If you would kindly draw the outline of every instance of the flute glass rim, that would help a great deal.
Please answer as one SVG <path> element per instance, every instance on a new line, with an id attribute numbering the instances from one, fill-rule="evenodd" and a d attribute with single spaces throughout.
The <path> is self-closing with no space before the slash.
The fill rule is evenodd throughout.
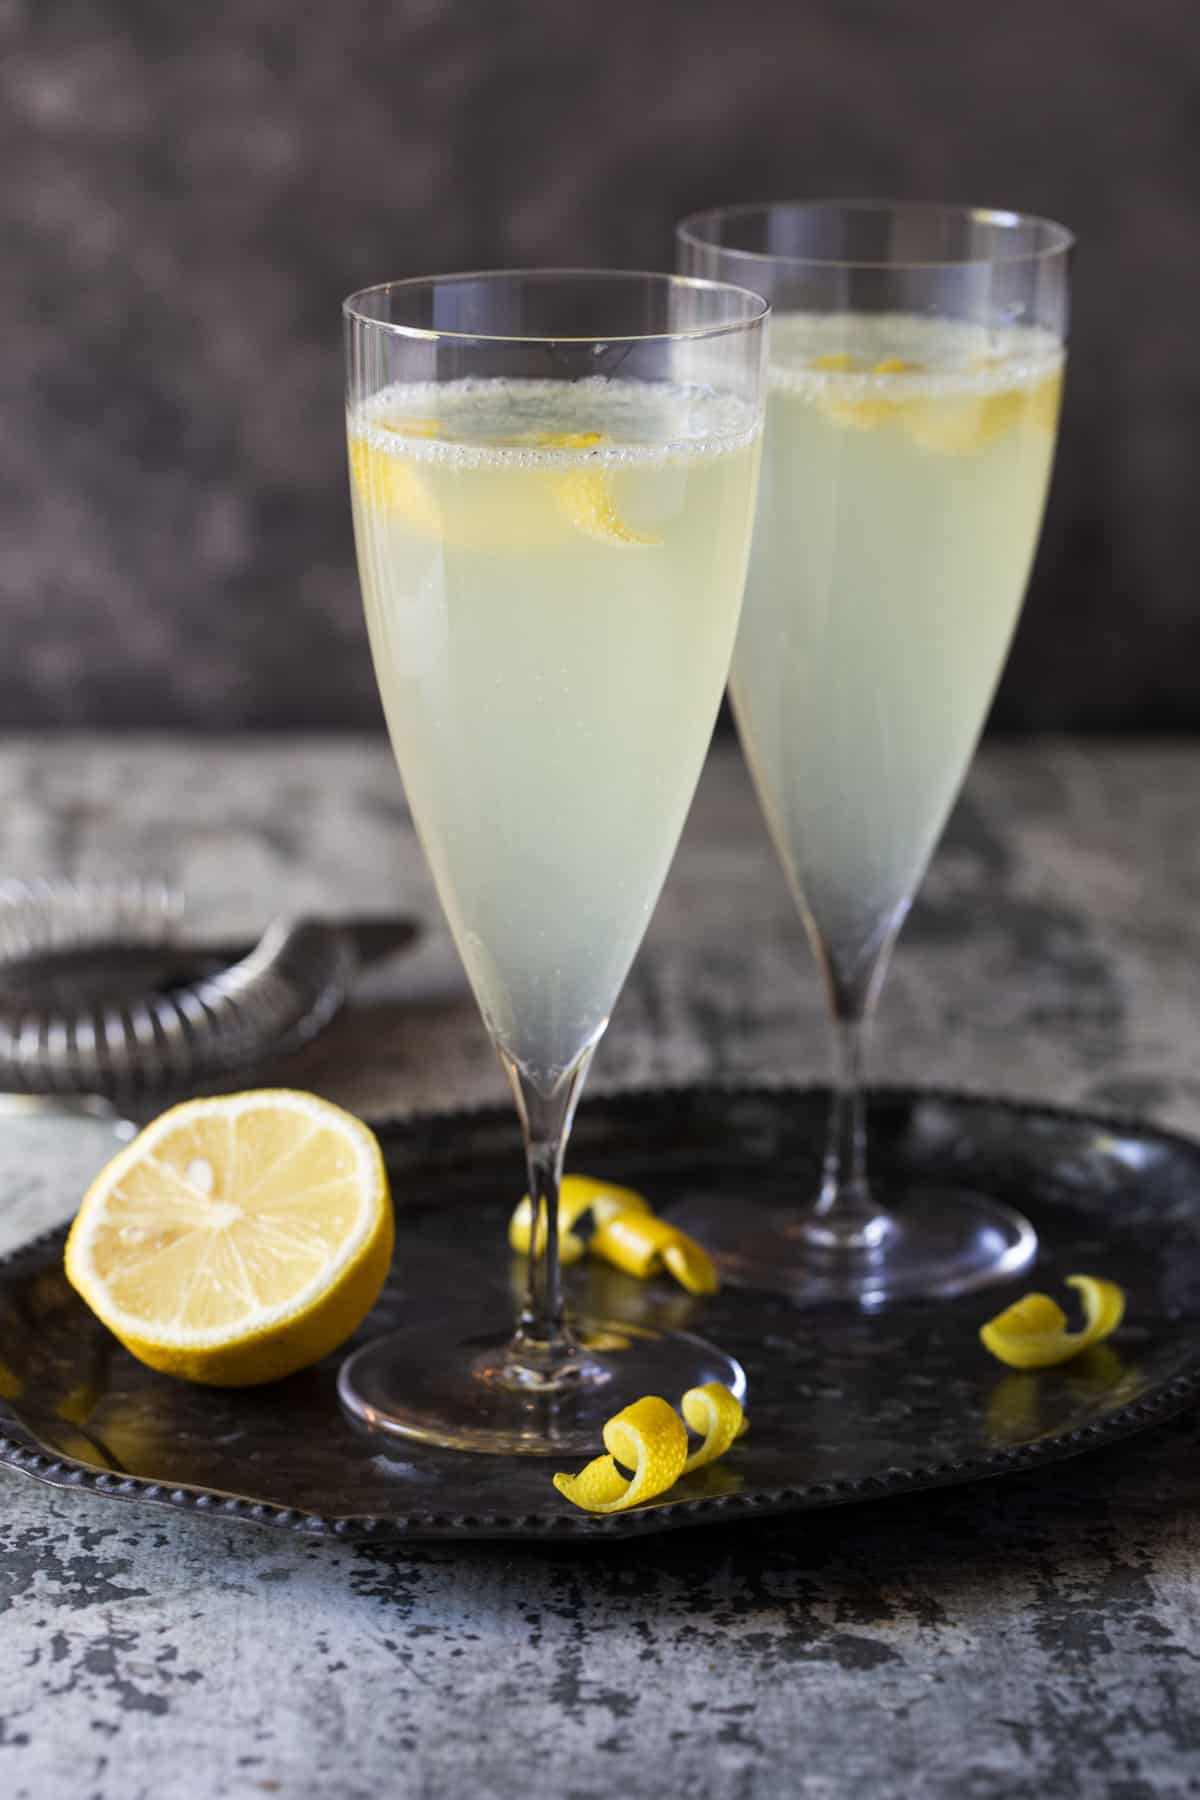
<path id="1" fill-rule="evenodd" d="M 724 259 L 744 262 L 748 268 L 763 267 L 862 270 L 948 270 L 1037 263 L 1068 255 L 1077 243 L 1072 230 L 1045 215 L 959 203 L 912 201 L 874 197 L 856 198 L 817 197 L 803 200 L 744 202 L 722 207 L 701 209 L 687 215 L 674 227 L 678 242 L 717 253 Z M 1045 233 L 1047 241 L 1037 248 L 988 255 L 870 258 L 807 256 L 743 249 L 706 234 L 700 226 L 722 220 L 747 219 L 754 215 L 838 212 L 870 213 L 904 212 L 928 217 L 957 218 L 1002 231 L 1033 227 Z"/>
<path id="2" fill-rule="evenodd" d="M 350 294 L 341 305 L 346 322 L 415 341 L 507 345 L 616 345 L 713 339 L 764 326 L 772 311 L 770 303 L 755 291 L 726 281 L 653 270 L 579 268 L 567 266 L 478 270 L 410 277 L 370 284 Z M 382 295 L 489 281 L 550 282 L 563 279 L 623 282 L 655 282 L 668 291 L 723 293 L 737 296 L 744 304 L 744 315 L 674 330 L 625 333 L 493 333 L 418 326 L 381 318 L 368 310 L 366 303 Z"/>

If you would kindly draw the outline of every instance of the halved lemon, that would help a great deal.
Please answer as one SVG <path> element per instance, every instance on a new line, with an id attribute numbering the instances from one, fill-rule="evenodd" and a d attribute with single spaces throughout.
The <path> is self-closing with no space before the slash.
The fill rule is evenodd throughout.
<path id="1" fill-rule="evenodd" d="M 373 1306 L 391 1263 L 394 1218 L 382 1155 L 373 1133 L 355 1117 L 311 1094 L 288 1090 L 263 1090 L 184 1103 L 160 1116 L 110 1162 L 87 1191 L 66 1245 L 65 1273 L 84 1301 L 134 1356 L 158 1371 L 213 1385 L 242 1386 L 272 1381 L 314 1363 L 349 1337 Z"/>

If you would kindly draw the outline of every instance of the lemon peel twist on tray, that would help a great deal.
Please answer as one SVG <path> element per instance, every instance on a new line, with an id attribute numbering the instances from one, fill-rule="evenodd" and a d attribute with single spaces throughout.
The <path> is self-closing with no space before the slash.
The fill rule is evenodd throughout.
<path id="1" fill-rule="evenodd" d="M 589 1251 L 629 1275 L 645 1280 L 664 1268 L 690 1293 L 700 1295 L 717 1293 L 720 1283 L 714 1264 L 704 1248 L 682 1231 L 656 1216 L 643 1196 L 633 1190 L 580 1175 L 564 1176 L 560 1184 L 558 1215 L 560 1260 L 566 1265 L 578 1261 Z M 527 1194 L 514 1210 L 509 1227 L 510 1247 L 519 1254 L 529 1255 L 532 1230 L 532 1205 Z M 594 1228 L 588 1240 L 575 1229 L 589 1213 Z M 545 1219 L 540 1218 L 535 1252 L 541 1254 L 545 1243 Z"/>
<path id="2" fill-rule="evenodd" d="M 681 1402 L 682 1417 L 662 1398 L 648 1395 L 625 1408 L 605 1424 L 602 1435 L 607 1453 L 595 1459 L 576 1475 L 557 1473 L 552 1480 L 556 1490 L 580 1509 L 595 1513 L 619 1513 L 665 1494 L 683 1475 L 699 1469 L 721 1457 L 748 1428 L 740 1402 L 724 1384 L 714 1382 L 686 1391 Z M 687 1426 L 703 1439 L 697 1449 L 689 1454 Z"/>
<path id="3" fill-rule="evenodd" d="M 1082 1275 L 1067 1276 L 1065 1283 L 1078 1291 L 1082 1300 L 1085 1322 L 1083 1329 L 1069 1332 L 1065 1312 L 1050 1296 L 1037 1292 L 1029 1293 L 980 1328 L 980 1339 L 992 1355 L 1009 1367 L 1026 1370 L 1048 1368 L 1066 1362 L 1111 1335 L 1121 1323 L 1125 1309 L 1125 1293 L 1116 1283 L 1097 1277 Z"/>

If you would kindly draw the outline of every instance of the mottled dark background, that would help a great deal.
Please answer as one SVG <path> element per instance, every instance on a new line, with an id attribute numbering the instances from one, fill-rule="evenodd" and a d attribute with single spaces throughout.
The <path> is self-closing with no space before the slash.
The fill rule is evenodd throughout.
<path id="1" fill-rule="evenodd" d="M 4 610 L 0 725 L 344 726 L 378 720 L 356 592 L 340 436 L 339 298 L 367 281 L 433 270 L 553 262 L 670 266 L 672 220 L 706 203 L 830 192 L 964 199 L 1050 213 L 1078 230 L 1074 354 L 1059 469 L 1037 576 L 995 718 L 1001 726 L 1191 727 L 1200 689 L 1200 630 L 1194 620 L 1200 529 L 1194 445 L 1200 409 L 1200 10 L 1192 0 L 1007 0 L 747 0 L 717 7 L 698 0 L 205 0 L 0 0 L 0 195 L 4 232 L 0 274 L 0 587 Z"/>

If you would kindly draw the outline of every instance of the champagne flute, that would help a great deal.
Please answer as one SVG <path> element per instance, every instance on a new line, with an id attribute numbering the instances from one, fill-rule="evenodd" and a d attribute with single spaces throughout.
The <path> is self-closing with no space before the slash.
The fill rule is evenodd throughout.
<path id="1" fill-rule="evenodd" d="M 595 1448 L 605 1419 L 646 1392 L 674 1398 L 696 1383 L 719 1379 L 741 1394 L 745 1378 L 735 1360 L 694 1336 L 565 1317 L 559 1270 L 558 1193 L 566 1141 L 589 1063 L 654 907 L 700 774 L 728 669 L 743 593 L 759 461 L 767 305 L 733 286 L 649 273 L 535 271 L 451 276 L 376 286 L 346 301 L 348 443 L 359 568 L 379 689 L 411 810 L 458 951 L 511 1087 L 524 1136 L 536 1231 L 518 1325 L 486 1318 L 449 1263 L 437 1291 L 408 1296 L 405 1328 L 358 1351 L 342 1366 L 340 1396 L 352 1415 L 381 1429 L 463 1449 L 542 1453 Z"/>
<path id="2" fill-rule="evenodd" d="M 833 1023 L 835 1082 L 822 1178 L 815 1194 L 762 1208 L 752 1231 L 719 1208 L 695 1207 L 687 1218 L 733 1276 L 803 1298 L 881 1299 L 962 1292 L 1009 1276 L 1032 1260 L 1036 1237 L 1024 1217 L 980 1194 L 899 1186 L 885 1195 L 867 1184 L 863 1088 L 865 1039 L 892 948 L 970 762 L 1017 620 L 1039 533 L 1055 442 L 1065 352 L 1070 234 L 1058 224 L 1012 213 L 948 206 L 825 202 L 732 207 L 689 217 L 678 228 L 679 266 L 690 274 L 741 282 L 773 303 L 764 464 L 747 597 L 732 668 L 732 704 L 761 805 L 823 977 Z"/>

